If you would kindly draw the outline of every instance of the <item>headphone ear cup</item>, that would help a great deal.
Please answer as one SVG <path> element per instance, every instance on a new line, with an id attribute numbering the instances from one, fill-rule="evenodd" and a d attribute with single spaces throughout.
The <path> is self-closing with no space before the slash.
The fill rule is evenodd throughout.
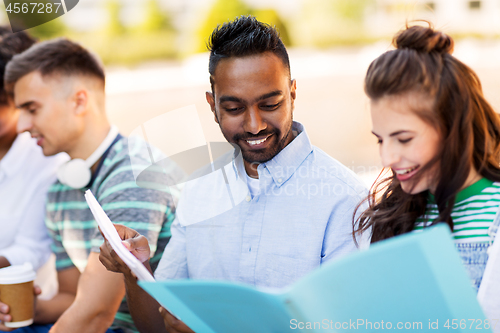
<path id="1" fill-rule="evenodd" d="M 81 159 L 74 159 L 64 164 L 58 169 L 57 176 L 60 182 L 66 185 L 75 189 L 79 189 L 84 187 L 90 182 L 91 176 L 91 172 L 85 161 Z"/>
<path id="2" fill-rule="evenodd" d="M 62 184 L 66 184 L 65 177 L 64 179 L 65 171 L 66 167 L 69 161 L 60 165 L 57 171 L 57 178 Z"/>

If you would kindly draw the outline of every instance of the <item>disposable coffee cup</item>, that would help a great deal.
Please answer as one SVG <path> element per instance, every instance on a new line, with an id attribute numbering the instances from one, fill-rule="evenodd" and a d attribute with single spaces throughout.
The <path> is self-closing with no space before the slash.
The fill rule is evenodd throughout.
<path id="1" fill-rule="evenodd" d="M 9 313 L 13 319 L 9 322 L 2 323 L 7 327 L 15 328 L 27 326 L 33 324 L 34 310 L 34 303 L 33 282 L 36 276 L 35 271 L 30 263 L 26 263 L 23 265 L 15 265 L 0 269 L 0 301 L 8 305 L 10 309 Z"/>

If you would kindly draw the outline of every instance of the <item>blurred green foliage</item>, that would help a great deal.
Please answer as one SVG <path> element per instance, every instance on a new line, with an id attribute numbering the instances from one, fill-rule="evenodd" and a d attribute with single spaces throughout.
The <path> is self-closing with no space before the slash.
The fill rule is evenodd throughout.
<path id="1" fill-rule="evenodd" d="M 363 24 L 363 21 L 367 11 L 375 4 L 375 0 L 308 0 L 303 3 L 303 7 L 300 15 L 293 27 L 293 31 L 292 35 L 294 44 L 313 47 L 329 47 L 337 45 L 348 45 L 365 43 L 373 40 L 367 33 Z"/>
<path id="2" fill-rule="evenodd" d="M 341 19 L 347 20 L 361 24 L 362 24 L 366 8 L 375 1 L 371 0 L 334 0 L 330 1 L 332 8 L 333 12 L 337 14 Z"/>
<path id="3" fill-rule="evenodd" d="M 240 0 L 213 0 L 209 8 L 202 9 L 198 14 L 198 25 L 186 30 L 176 31 L 172 18 L 167 10 L 161 6 L 159 0 L 141 0 L 144 12 L 144 20 L 133 26 L 126 26 L 121 18 L 124 3 L 120 0 L 105 0 L 100 4 L 106 10 L 108 17 L 104 26 L 97 31 L 87 32 L 74 32 L 65 27 L 61 19 L 54 20 L 29 30 L 29 32 L 43 40 L 63 35 L 78 41 L 99 54 L 106 64 L 133 65 L 144 61 L 177 58 L 196 52 L 203 52 L 207 50 L 206 44 L 214 28 L 241 15 L 254 15 L 259 20 L 277 28 L 285 45 L 290 46 L 323 47 L 358 44 L 372 41 L 366 31 L 363 23 L 367 12 L 375 5 L 375 0 L 311 0 L 303 1 L 301 10 L 294 16 L 283 18 L 275 9 L 265 8 L 252 8 L 252 1 Z"/>
<path id="4" fill-rule="evenodd" d="M 58 18 L 43 24 L 27 30 L 29 33 L 38 39 L 43 40 L 57 37 L 62 36 L 67 33 L 68 29 L 60 18 Z"/>
<path id="5" fill-rule="evenodd" d="M 130 65 L 135 65 L 145 61 L 154 60 L 162 60 L 176 58 L 178 55 L 175 47 L 176 39 L 176 34 L 170 31 L 164 31 L 160 30 L 147 33 L 132 33 L 124 34 L 110 38 L 104 34 L 98 35 L 92 35 L 86 34 L 74 36 L 74 39 L 79 41 L 81 44 L 97 53 L 105 64 Z"/>
<path id="6" fill-rule="evenodd" d="M 144 10 L 145 14 L 143 19 L 138 25 L 132 26 L 125 26 L 120 18 L 120 14 L 122 9 L 122 3 L 118 0 L 107 0 L 104 4 L 109 18 L 103 30 L 96 33 L 81 33 L 71 32 L 67 35 L 78 41 L 98 54 L 105 64 L 134 65 L 144 61 L 153 60 L 161 60 L 170 59 L 178 57 L 177 36 L 175 31 L 172 26 L 170 18 L 166 12 L 159 5 L 157 0 L 149 0 L 144 2 Z"/>
<path id="7" fill-rule="evenodd" d="M 108 18 L 107 23 L 105 28 L 105 32 L 108 36 L 113 37 L 121 35 L 127 30 L 121 21 L 120 16 L 122 5 L 119 0 L 106 0 L 105 3 L 106 9 L 108 13 Z"/>
<path id="8" fill-rule="evenodd" d="M 160 7 L 157 0 L 147 0 L 145 7 L 145 18 L 141 24 L 137 28 L 139 31 L 147 33 L 152 32 L 163 30 L 169 30 L 173 31 L 174 29 L 171 21 L 171 17 Z"/>
<path id="9" fill-rule="evenodd" d="M 238 16 L 251 14 L 250 8 L 241 0 L 215 0 L 215 2 L 208 13 L 206 17 L 196 33 L 196 52 L 203 52 L 207 51 L 207 42 L 208 38 L 214 29 L 225 22 L 232 20 Z"/>
<path id="10" fill-rule="evenodd" d="M 207 51 L 207 41 L 212 32 L 217 26 L 229 21 L 233 20 L 237 17 L 243 15 L 253 15 L 261 21 L 276 27 L 280 32 L 280 34 L 285 45 L 290 45 L 290 40 L 286 26 L 286 25 L 275 9 L 254 9 L 241 0 L 216 0 L 197 31 L 195 36 L 196 40 L 196 52 L 203 52 Z"/>
<path id="11" fill-rule="evenodd" d="M 259 21 L 267 23 L 275 27 L 279 31 L 281 39 L 286 46 L 290 46 L 291 42 L 290 38 L 286 24 L 278 14 L 276 10 L 272 9 L 259 9 L 255 10 L 252 13 Z"/>

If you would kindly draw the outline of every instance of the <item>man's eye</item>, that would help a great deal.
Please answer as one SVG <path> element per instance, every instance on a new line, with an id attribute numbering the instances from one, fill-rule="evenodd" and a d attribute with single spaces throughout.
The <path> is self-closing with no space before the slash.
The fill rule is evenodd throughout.
<path id="1" fill-rule="evenodd" d="M 34 114 L 36 111 L 36 109 L 27 109 L 27 112 L 31 114 Z"/>
<path id="2" fill-rule="evenodd" d="M 232 103 L 224 105 L 221 106 L 224 111 L 232 113 L 237 112 L 238 112 L 244 109 L 244 107 L 243 105 L 231 104 Z"/>
<path id="3" fill-rule="evenodd" d="M 278 103 L 276 104 L 271 104 L 262 106 L 263 109 L 268 110 L 273 110 L 277 109 L 280 105 L 282 103 Z"/>
<path id="4" fill-rule="evenodd" d="M 239 107 L 237 108 L 225 108 L 223 109 L 227 112 L 237 112 L 241 110 L 243 108 Z"/>

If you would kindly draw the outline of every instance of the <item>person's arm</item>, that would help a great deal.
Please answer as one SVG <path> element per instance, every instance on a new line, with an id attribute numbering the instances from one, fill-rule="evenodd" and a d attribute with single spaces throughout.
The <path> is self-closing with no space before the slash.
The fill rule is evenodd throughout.
<path id="1" fill-rule="evenodd" d="M 185 333 L 192 332 L 183 322 L 178 320 L 164 309 L 160 307 L 159 303 L 153 298 L 137 284 L 137 279 L 132 273 L 128 267 L 115 252 L 106 239 L 100 248 L 100 254 L 99 258 L 103 265 L 109 270 L 115 272 L 123 273 L 125 281 L 127 300 L 130 312 L 139 331 L 143 333 L 156 332 Z M 114 224 L 124 244 L 145 266 L 151 272 L 152 272 L 149 262 L 150 253 L 148 240 L 133 229 L 120 225 Z"/>
<path id="2" fill-rule="evenodd" d="M 129 309 L 131 315 L 137 328 L 141 332 L 166 332 L 163 322 L 159 312 L 159 305 L 148 293 L 138 286 L 137 279 L 132 273 L 129 268 L 114 251 L 108 241 L 104 238 L 104 243 L 101 245 L 99 259 L 105 268 L 112 272 L 122 273 L 125 280 L 127 302 Z M 114 224 L 122 240 L 124 240 L 123 244 L 143 263 L 148 270 L 153 273 L 149 264 L 150 250 L 149 243 L 147 239 L 136 231 L 123 225 Z"/>
<path id="3" fill-rule="evenodd" d="M 17 225 L 17 230 L 15 234 L 11 245 L 0 250 L 0 268 L 12 265 L 20 265 L 26 262 L 30 262 L 35 270 L 42 266 L 48 259 L 51 253 L 50 245 L 51 240 L 44 222 L 45 212 L 46 192 L 53 181 L 53 177 L 49 177 L 32 186 L 36 187 L 29 199 L 29 204 L 25 205 L 21 215 L 9 222 Z"/>
<path id="4" fill-rule="evenodd" d="M 61 270 L 57 272 L 58 280 L 58 285 L 59 285 L 57 294 L 52 298 L 48 300 L 37 300 L 35 310 L 35 314 L 34 323 L 43 324 L 53 323 L 58 320 L 62 313 L 68 309 L 74 301 L 77 290 L 78 281 L 80 276 L 79 270 L 73 266 L 73 267 Z"/>
<path id="5" fill-rule="evenodd" d="M 104 332 L 112 324 L 113 320 L 125 293 L 123 278 L 119 275 L 107 271 L 100 263 L 98 257 L 99 253 L 91 253 L 88 259 L 88 263 L 78 282 L 77 293 L 75 300 L 71 305 L 61 316 L 49 332 L 53 333 L 62 332 L 66 333 L 75 332 L 82 333 L 87 332 L 91 333 L 100 332 Z"/>
<path id="6" fill-rule="evenodd" d="M 357 237 L 357 246 L 354 241 L 352 233 L 353 229 L 353 215 L 357 206 L 361 203 L 368 193 L 365 187 L 361 185 L 357 188 L 351 187 L 345 184 L 345 195 L 335 197 L 336 202 L 332 205 L 333 209 L 330 216 L 325 233 L 323 244 L 321 262 L 322 264 L 331 260 L 339 258 L 349 253 L 355 252 L 362 248 L 368 247 L 366 243 L 369 239 L 366 234 Z M 356 219 L 367 207 L 367 203 L 365 201 L 356 212 Z"/>

